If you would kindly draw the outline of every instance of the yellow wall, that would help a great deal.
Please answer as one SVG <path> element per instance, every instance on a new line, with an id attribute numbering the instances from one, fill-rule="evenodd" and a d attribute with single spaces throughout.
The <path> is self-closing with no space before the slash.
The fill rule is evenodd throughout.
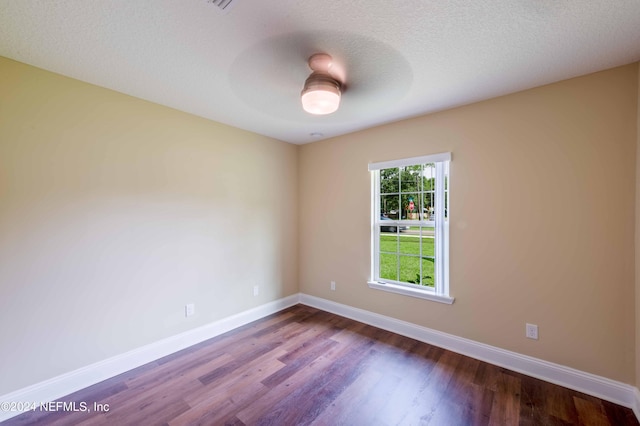
<path id="1" fill-rule="evenodd" d="M 300 286 L 302 292 L 614 379 L 629 383 L 635 383 L 634 270 L 635 183 L 638 65 L 634 64 L 439 113 L 403 121 L 300 147 Z M 455 302 L 452 306 L 371 289 L 366 285 L 370 272 L 370 178 L 367 163 L 443 152 L 452 151 L 451 175 L 450 286 Z M 539 341 L 525 338 L 525 321 L 539 325 Z M 330 291 L 330 280 L 337 281 L 337 291 Z"/>
<path id="2" fill-rule="evenodd" d="M 233 128 L 14 62 L 0 57 L 0 321 L 0 395 L 181 332 L 297 292 L 297 147 Z M 184 317 L 184 304 L 195 302 L 196 316 Z M 252 296 L 255 284 L 262 286 L 259 297 Z"/>

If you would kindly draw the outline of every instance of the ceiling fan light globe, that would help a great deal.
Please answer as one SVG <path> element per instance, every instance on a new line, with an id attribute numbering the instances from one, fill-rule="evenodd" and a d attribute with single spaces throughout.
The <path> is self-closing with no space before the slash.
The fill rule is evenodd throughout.
<path id="1" fill-rule="evenodd" d="M 312 89 L 303 93 L 301 98 L 302 100 L 303 109 L 310 114 L 321 115 L 329 114 L 334 112 L 338 109 L 340 102 L 340 94 L 333 91 L 329 91 L 324 89 Z"/>

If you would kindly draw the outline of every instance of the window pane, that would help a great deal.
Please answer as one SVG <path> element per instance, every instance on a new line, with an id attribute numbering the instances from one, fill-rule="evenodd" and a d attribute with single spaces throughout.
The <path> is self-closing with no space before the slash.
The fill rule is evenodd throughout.
<path id="1" fill-rule="evenodd" d="M 434 220 L 435 212 L 435 193 L 432 191 L 422 193 L 423 203 L 424 220 Z"/>
<path id="2" fill-rule="evenodd" d="M 419 284 L 420 282 L 420 258 L 413 256 L 403 256 L 399 256 L 400 266 L 400 277 L 399 281 L 410 283 Z"/>
<path id="3" fill-rule="evenodd" d="M 380 198 L 380 202 L 381 216 L 396 220 L 399 219 L 399 195 L 382 195 Z"/>
<path id="4" fill-rule="evenodd" d="M 422 205 L 422 201 L 419 193 L 404 193 L 401 195 L 402 215 L 402 219 L 413 220 L 419 220 L 419 214 Z"/>
<path id="5" fill-rule="evenodd" d="M 380 251 L 383 252 L 393 253 L 397 253 L 398 249 L 398 238 L 397 234 L 389 234 L 381 232 L 380 237 L 379 243 Z"/>
<path id="6" fill-rule="evenodd" d="M 435 190 L 435 182 L 436 170 L 434 162 L 429 164 L 424 164 L 422 173 L 423 177 L 423 190 L 428 191 Z"/>
<path id="7" fill-rule="evenodd" d="M 384 169 L 380 170 L 380 193 L 383 194 L 395 193 L 399 193 L 399 168 L 392 168 L 388 169 Z"/>
<path id="8" fill-rule="evenodd" d="M 434 247 L 435 243 L 434 232 L 434 227 L 422 227 L 422 236 L 421 240 L 422 244 L 422 256 L 434 256 Z"/>
<path id="9" fill-rule="evenodd" d="M 422 280 L 421 284 L 427 286 L 433 287 L 435 282 L 435 277 L 434 266 L 435 260 L 434 256 L 435 252 L 435 231 L 434 227 L 423 227 L 421 236 L 422 254 Z"/>
<path id="10" fill-rule="evenodd" d="M 432 176 L 430 176 L 430 171 L 426 171 L 424 172 L 428 174 L 423 176 L 423 190 L 426 191 L 431 191 L 435 190 L 435 178 Z"/>
<path id="11" fill-rule="evenodd" d="M 418 235 L 404 236 L 404 235 L 399 237 L 400 239 L 399 252 L 402 254 L 409 254 L 420 255 L 420 239 Z M 408 232 L 413 232 L 412 230 Z"/>
<path id="12" fill-rule="evenodd" d="M 422 190 L 421 173 L 422 175 L 422 165 L 416 165 L 414 166 L 408 166 L 400 168 L 400 185 L 402 193 L 413 192 L 418 192 Z"/>
<path id="13" fill-rule="evenodd" d="M 433 287 L 435 282 L 435 274 L 434 263 L 435 263 L 433 258 L 424 258 L 423 256 L 422 263 L 422 285 L 429 286 Z"/>
<path id="14" fill-rule="evenodd" d="M 394 254 L 380 253 L 380 278 L 392 280 L 397 281 L 397 269 L 398 265 L 397 260 L 397 255 Z"/>

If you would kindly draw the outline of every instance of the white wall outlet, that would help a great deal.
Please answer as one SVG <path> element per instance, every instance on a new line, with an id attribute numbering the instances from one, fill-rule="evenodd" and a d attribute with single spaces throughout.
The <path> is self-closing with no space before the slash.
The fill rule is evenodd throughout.
<path id="1" fill-rule="evenodd" d="M 336 283 L 335 281 L 331 281 L 330 284 L 330 289 L 333 291 L 337 290 L 336 289 Z"/>
<path id="2" fill-rule="evenodd" d="M 258 296 L 259 294 L 259 286 L 257 285 L 256 284 L 253 288 L 253 294 L 254 296 Z"/>
<path id="3" fill-rule="evenodd" d="M 190 304 L 185 305 L 185 317 L 187 317 L 191 316 L 195 314 L 195 304 L 192 303 Z"/>
<path id="4" fill-rule="evenodd" d="M 526 326 L 526 337 L 532 339 L 538 340 L 538 326 L 534 324 L 531 324 L 527 323 Z"/>

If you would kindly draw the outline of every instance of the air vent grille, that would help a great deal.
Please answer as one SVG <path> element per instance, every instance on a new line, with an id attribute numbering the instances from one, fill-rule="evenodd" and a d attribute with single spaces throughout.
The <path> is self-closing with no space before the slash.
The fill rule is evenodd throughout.
<path id="1" fill-rule="evenodd" d="M 216 6 L 222 10 L 223 11 L 229 11 L 231 8 L 234 2 L 234 0 L 207 0 L 209 4 L 210 3 Z"/>

